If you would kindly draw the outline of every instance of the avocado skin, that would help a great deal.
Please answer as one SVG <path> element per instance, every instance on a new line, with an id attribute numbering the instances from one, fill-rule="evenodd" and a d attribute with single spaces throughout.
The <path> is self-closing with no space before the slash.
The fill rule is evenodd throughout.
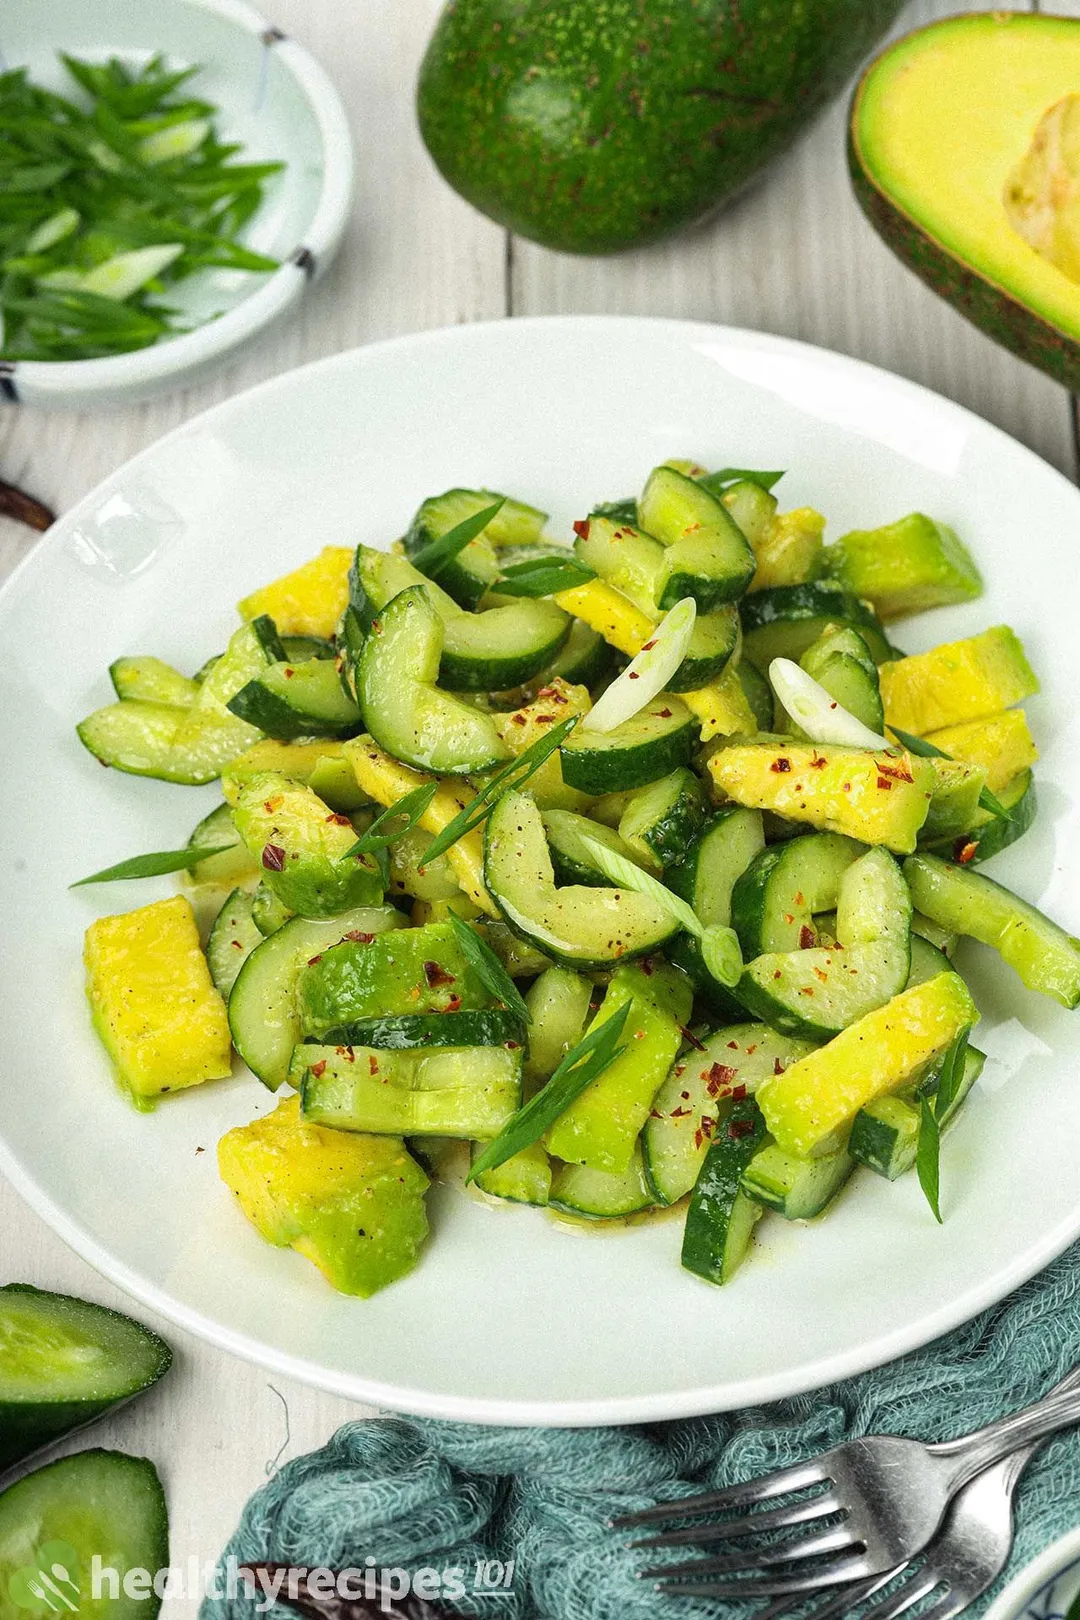
<path id="1" fill-rule="evenodd" d="M 888 197 L 863 166 L 856 131 L 864 75 L 853 96 L 847 143 L 849 173 L 856 198 L 867 218 L 886 244 L 919 278 L 987 336 L 1075 392 L 1080 392 L 1080 344 L 1004 288 L 990 281 L 927 234 L 909 214 Z"/>
<path id="2" fill-rule="evenodd" d="M 788 147 L 815 113 L 832 97 L 900 10 L 903 0 L 449 0 L 437 24 L 420 68 L 417 101 L 421 133 L 440 172 L 459 193 L 495 221 L 550 248 L 585 254 L 610 253 L 650 243 L 702 218 L 734 197 L 764 166 Z"/>

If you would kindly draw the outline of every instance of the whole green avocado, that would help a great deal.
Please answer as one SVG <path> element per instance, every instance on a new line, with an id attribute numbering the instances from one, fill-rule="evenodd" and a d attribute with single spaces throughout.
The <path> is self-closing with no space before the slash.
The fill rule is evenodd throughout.
<path id="1" fill-rule="evenodd" d="M 814 114 L 836 93 L 902 7 L 903 0 L 448 0 L 420 67 L 417 111 L 423 138 L 442 175 L 461 195 L 499 223 L 550 248 L 585 254 L 611 253 L 657 240 L 721 207 L 793 141 Z"/>

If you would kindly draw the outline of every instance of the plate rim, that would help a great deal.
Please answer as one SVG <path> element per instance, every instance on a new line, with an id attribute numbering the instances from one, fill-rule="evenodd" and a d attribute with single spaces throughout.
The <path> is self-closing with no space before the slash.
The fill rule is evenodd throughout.
<path id="1" fill-rule="evenodd" d="M 416 1415 L 491 1425 L 585 1427 L 665 1421 L 771 1403 L 820 1389 L 886 1364 L 928 1344 L 996 1304 L 1055 1260 L 1080 1234 L 1080 1206 L 985 1283 L 960 1292 L 934 1311 L 850 1350 L 827 1355 L 799 1369 L 681 1391 L 580 1399 L 528 1400 L 448 1394 L 404 1387 L 340 1370 L 278 1350 L 179 1301 L 118 1258 L 68 1214 L 23 1166 L 0 1134 L 0 1170 L 31 1209 L 80 1257 L 125 1293 L 182 1330 L 233 1355 L 301 1383 L 373 1407 Z M 189 433 L 201 431 L 235 411 L 243 411 L 269 391 L 293 389 L 298 378 L 361 363 L 366 355 L 470 341 L 553 327 L 667 330 L 675 340 L 738 343 L 764 352 L 797 353 L 872 376 L 913 399 L 992 435 L 1049 473 L 1080 503 L 1078 487 L 1030 448 L 968 408 L 927 387 L 871 363 L 801 340 L 727 325 L 665 317 L 586 314 L 500 318 L 398 335 L 315 359 L 265 379 L 187 419 L 124 462 L 60 517 L 0 586 L 0 613 L 25 576 L 66 542 L 70 529 L 121 481 L 136 473 L 143 462 Z"/>

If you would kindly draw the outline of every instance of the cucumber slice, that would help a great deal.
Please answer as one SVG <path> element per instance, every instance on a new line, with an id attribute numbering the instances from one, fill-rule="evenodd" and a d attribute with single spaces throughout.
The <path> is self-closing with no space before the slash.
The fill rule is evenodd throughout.
<path id="1" fill-rule="evenodd" d="M 643 1171 L 640 1150 L 635 1149 L 630 1166 L 619 1174 L 601 1171 L 576 1164 L 559 1164 L 552 1177 L 548 1201 L 549 1208 L 560 1213 L 590 1220 L 620 1219 L 650 1208 L 651 1196 Z"/>
<path id="2" fill-rule="evenodd" d="M 304 1038 L 322 1040 L 328 1030 L 366 1019 L 490 1009 L 493 997 L 463 954 L 452 925 L 445 921 L 407 929 L 400 913 L 394 912 L 395 926 L 402 929 L 391 937 L 367 938 L 365 934 L 386 934 L 388 929 L 366 930 L 358 924 L 359 933 L 333 948 L 320 951 L 303 971 L 300 994 Z"/>
<path id="3" fill-rule="evenodd" d="M 224 767 L 257 735 L 245 726 L 242 741 L 233 730 L 205 716 L 197 726 L 194 722 L 200 711 L 133 700 L 125 700 L 96 711 L 75 728 L 82 744 L 103 764 L 130 773 L 185 785 L 202 785 L 219 777 Z M 182 750 L 173 747 L 180 722 L 187 715 L 191 715 Z"/>
<path id="4" fill-rule="evenodd" d="M 797 661 L 829 626 L 850 626 L 859 632 L 877 662 L 885 661 L 892 652 L 883 628 L 871 608 L 826 580 L 795 585 L 773 587 L 751 593 L 740 603 L 745 655 L 764 672 L 774 657 L 786 657 Z"/>
<path id="5" fill-rule="evenodd" d="M 304 634 L 282 635 L 281 640 L 287 662 L 294 664 L 313 659 L 328 661 L 335 661 L 337 654 L 334 643 L 319 636 Z"/>
<path id="6" fill-rule="evenodd" d="M 554 660 L 570 634 L 570 617 L 550 600 L 522 598 L 485 612 L 467 615 L 462 612 L 447 622 L 438 675 L 442 685 L 450 690 L 488 692 L 508 689 L 528 682 Z"/>
<path id="7" fill-rule="evenodd" d="M 535 677 L 535 684 L 543 686 L 559 678 L 569 683 L 593 687 L 613 668 L 611 650 L 602 636 L 581 620 L 576 618 L 571 621 L 568 637 L 552 662 Z"/>
<path id="8" fill-rule="evenodd" d="M 919 853 L 905 860 L 904 872 L 915 906 L 934 922 L 993 947 L 1027 987 L 1049 996 L 1070 1009 L 1080 1004 L 1080 941 L 1063 930 L 1033 906 L 984 875 L 951 864 L 929 854 Z"/>
<path id="9" fill-rule="evenodd" d="M 558 962 L 571 967 L 604 967 L 661 949 L 678 930 L 669 910 L 633 890 L 581 886 L 557 888 L 541 815 L 531 797 L 508 791 L 498 800 L 485 828 L 483 881 L 507 923 L 516 934 Z"/>
<path id="10" fill-rule="evenodd" d="M 672 468 L 662 465 L 651 473 L 638 504 L 638 519 L 644 529 L 664 545 L 665 552 L 657 582 L 656 605 L 665 612 L 686 596 L 692 596 L 703 613 L 740 597 L 749 585 L 756 567 L 755 556 L 739 524 L 721 502 L 699 483 Z"/>
<path id="11" fill-rule="evenodd" d="M 124 1315 L 84 1301 L 22 1284 L 0 1286 L 0 1471 L 148 1389 L 170 1369 L 171 1350 L 156 1334 Z"/>
<path id="12" fill-rule="evenodd" d="M 677 862 L 692 844 L 704 824 L 706 813 L 706 800 L 700 780 L 689 767 L 682 767 L 641 790 L 632 797 L 620 821 L 619 836 L 630 852 L 631 858 L 649 867 L 664 867 Z"/>
<path id="13" fill-rule="evenodd" d="M 350 572 L 350 603 L 364 635 L 369 632 L 375 619 L 394 597 L 410 587 L 421 585 L 426 589 L 429 602 L 444 623 L 464 614 L 465 610 L 437 583 L 420 573 L 405 556 L 393 551 L 386 552 L 359 545 Z"/>
<path id="14" fill-rule="evenodd" d="M 658 539 L 645 534 L 631 524 L 591 513 L 585 522 L 577 526 L 574 552 L 580 562 L 594 571 L 599 578 L 628 597 L 651 618 L 658 619 L 657 595 L 665 558 L 664 548 Z"/>
<path id="15" fill-rule="evenodd" d="M 319 658 L 299 663 L 284 662 L 270 665 L 229 700 L 227 707 L 234 714 L 273 738 L 287 740 L 303 737 L 346 737 L 354 735 L 361 729 L 359 709 L 344 690 L 336 666 Z"/>
<path id="16" fill-rule="evenodd" d="M 570 969 L 551 966 L 540 974 L 527 993 L 525 1000 L 530 1014 L 528 1055 L 525 1060 L 525 1079 L 533 1085 L 548 1079 L 566 1055 L 581 1040 L 589 1012 L 592 987 L 587 979 Z"/>
<path id="17" fill-rule="evenodd" d="M 758 731 L 768 731 L 772 729 L 774 714 L 774 696 L 769 682 L 759 669 L 747 659 L 740 658 L 737 668 L 738 679 L 757 723 Z"/>
<path id="18" fill-rule="evenodd" d="M 331 917 L 357 906 L 379 905 L 383 893 L 382 874 L 371 856 L 352 853 L 357 833 L 346 815 L 332 811 L 310 788 L 279 773 L 270 771 L 253 776 L 241 789 L 233 810 L 235 825 L 250 854 L 263 870 L 263 880 L 284 906 L 307 917 Z"/>
<path id="19" fill-rule="evenodd" d="M 109 674 L 118 699 L 137 700 L 179 707 L 188 707 L 197 700 L 200 684 L 186 677 L 162 660 L 152 656 L 126 656 L 114 661 L 109 668 Z"/>
<path id="20" fill-rule="evenodd" d="M 432 541 L 441 538 L 459 524 L 502 499 L 503 505 L 481 534 L 439 570 L 439 582 L 442 588 L 465 608 L 474 608 L 493 583 L 499 571 L 497 547 L 532 543 L 540 539 L 548 515 L 523 503 L 489 491 L 454 489 L 424 501 L 416 514 L 405 538 L 405 549 L 410 558 Z"/>
<path id="21" fill-rule="evenodd" d="M 518 1014 L 504 1008 L 493 1008 L 425 1014 L 405 1014 L 359 1019 L 331 1027 L 323 1033 L 322 1044 L 343 1044 L 385 1050 L 411 1050 L 439 1047 L 464 1047 L 505 1046 L 510 1049 L 525 1048 L 527 1030 Z"/>
<path id="22" fill-rule="evenodd" d="M 930 762 L 934 771 L 934 786 L 925 821 L 918 835 L 919 844 L 954 839 L 963 834 L 979 817 L 979 800 L 986 783 L 986 771 L 984 767 L 952 759 L 932 758 Z"/>
<path id="23" fill-rule="evenodd" d="M 1007 820 L 993 816 L 988 812 L 980 811 L 967 831 L 955 837 L 927 846 L 931 851 L 962 864 L 979 864 L 1011 845 L 1034 824 L 1038 808 L 1035 782 L 1031 770 L 1025 769 L 997 793 L 997 798 L 1010 815 Z"/>
<path id="24" fill-rule="evenodd" d="M 758 1023 L 741 1023 L 724 1027 L 704 1041 L 703 1048 L 689 1047 L 681 1053 L 657 1095 L 641 1135 L 646 1173 L 656 1204 L 671 1205 L 693 1189 L 715 1134 L 741 1096 L 752 1095 L 760 1084 L 814 1049 L 813 1043 L 783 1035 Z"/>
<path id="25" fill-rule="evenodd" d="M 188 839 L 188 847 L 220 848 L 222 852 L 205 858 L 189 869 L 186 875 L 186 882 L 197 885 L 206 883 L 227 886 L 252 882 L 258 877 L 259 869 L 237 832 L 229 804 L 218 806 L 197 824 Z"/>
<path id="26" fill-rule="evenodd" d="M 719 1286 L 730 1281 L 748 1250 L 754 1226 L 764 1210 L 761 1204 L 741 1190 L 741 1176 L 765 1141 L 765 1124 L 754 1100 L 750 1098 L 736 1103 L 715 1140 L 711 1144 L 690 1198 L 684 1232 L 681 1261 L 684 1268 Z"/>
<path id="27" fill-rule="evenodd" d="M 738 609 L 733 603 L 697 615 L 685 657 L 667 685 L 671 692 L 695 691 L 715 681 L 736 655 L 742 642 Z"/>
<path id="28" fill-rule="evenodd" d="M 151 1461 L 112 1451 L 88 1450 L 52 1463 L 23 1478 L 0 1494 L 0 1588 L 12 1602 L 4 1615 L 107 1612 L 112 1620 L 155 1620 L 162 1600 L 145 1588 L 129 1598 L 124 1589 L 128 1571 L 157 1573 L 169 1564 L 168 1519 L 164 1491 Z M 90 1597 L 91 1570 L 97 1558 L 116 1572 L 117 1594 L 95 1602 Z M 50 1595 L 42 1601 L 35 1598 L 34 1586 Z"/>
<path id="29" fill-rule="evenodd" d="M 252 919 L 262 937 L 268 937 L 275 933 L 297 914 L 284 904 L 265 882 L 260 882 L 252 894 Z"/>
<path id="30" fill-rule="evenodd" d="M 643 787 L 689 762 L 697 731 L 696 718 L 681 700 L 669 693 L 662 693 L 630 718 L 607 733 L 586 730 L 579 724 L 559 749 L 564 783 L 588 794 L 601 795 Z"/>
<path id="31" fill-rule="evenodd" d="M 211 928 L 206 947 L 207 960 L 214 985 L 226 1002 L 246 960 L 265 938 L 252 917 L 252 894 L 238 887 L 227 897 Z"/>
<path id="32" fill-rule="evenodd" d="M 275 1091 L 287 1077 L 293 1048 L 302 1039 L 298 993 L 301 971 L 313 959 L 351 933 L 373 935 L 404 926 L 405 919 L 391 907 L 357 909 L 338 918 L 322 921 L 294 918 L 275 931 L 250 953 L 232 987 L 228 1007 L 230 1028 L 234 1045 L 241 1059 L 268 1088 Z"/>
<path id="33" fill-rule="evenodd" d="M 364 645 L 357 669 L 357 691 L 364 723 L 374 740 L 395 758 L 416 768 L 442 774 L 467 774 L 491 768 L 510 757 L 489 715 L 438 690 L 435 684 L 443 642 L 443 626 L 423 587 L 412 587 L 400 593 L 382 611 Z"/>
<path id="34" fill-rule="evenodd" d="M 736 885 L 765 845 L 760 812 L 735 807 L 719 811 L 694 841 L 689 844 L 683 859 L 666 873 L 666 881 L 673 891 L 688 902 L 704 926 L 726 926 L 732 921 L 732 896 Z"/>
<path id="35" fill-rule="evenodd" d="M 500 1046 L 443 1048 L 433 1051 L 401 1051 L 348 1046 L 301 1046 L 303 1069 L 292 1073 L 301 1095 L 301 1116 L 306 1122 L 375 1135 L 441 1136 L 485 1141 L 497 1135 L 520 1105 L 521 1054 Z"/>
<path id="36" fill-rule="evenodd" d="M 720 496 L 721 503 L 738 525 L 755 552 L 765 541 L 769 534 L 778 506 L 778 499 L 752 480 L 739 480 L 727 488 Z"/>
<path id="37" fill-rule="evenodd" d="M 843 874 L 865 853 L 865 846 L 840 834 L 822 833 L 799 836 L 761 850 L 735 881 L 731 894 L 730 922 L 737 932 L 746 961 L 752 960 L 768 952 L 784 952 L 804 949 L 817 943 L 813 915 L 835 909 Z"/>
<path id="38" fill-rule="evenodd" d="M 742 1191 L 767 1208 L 774 1210 L 790 1221 L 814 1218 L 830 1203 L 848 1179 L 856 1163 L 849 1150 L 842 1149 L 814 1158 L 802 1158 L 785 1152 L 773 1143 L 767 1143 L 754 1156 L 742 1173 L 740 1183 Z"/>
<path id="39" fill-rule="evenodd" d="M 765 953 L 747 965 L 737 988 L 738 997 L 751 1013 L 786 1033 L 826 1040 L 889 1001 L 903 990 L 909 976 L 911 900 L 899 868 L 888 852 L 880 848 L 869 851 L 845 871 L 840 881 L 836 925 L 838 946 Z"/>
<path id="40" fill-rule="evenodd" d="M 865 639 L 855 629 L 848 627 L 830 628 L 809 647 L 800 660 L 801 667 L 816 680 L 837 703 L 854 715 L 869 729 L 880 736 L 884 730 L 884 714 L 877 668 Z"/>
<path id="41" fill-rule="evenodd" d="M 589 837 L 619 855 L 632 860 L 640 860 L 615 831 L 574 812 L 555 809 L 541 812 L 556 882 L 560 885 L 585 885 L 604 888 L 610 886 L 610 881 L 597 865 L 584 840 Z M 655 870 L 656 862 L 650 857 L 644 864 Z"/>
<path id="42" fill-rule="evenodd" d="M 540 1207 L 547 1207 L 552 1181 L 552 1165 L 546 1150 L 538 1143 L 534 1143 L 520 1151 L 498 1167 L 479 1174 L 474 1183 L 484 1194 L 506 1201 Z M 482 1150 L 483 1144 L 474 1144 L 471 1157 L 474 1162 Z"/>
<path id="43" fill-rule="evenodd" d="M 909 988 L 925 982 L 950 969 L 951 964 L 944 952 L 913 930 L 910 939 L 910 966 L 905 988 Z"/>
<path id="44" fill-rule="evenodd" d="M 847 1149 L 856 1161 L 889 1180 L 894 1180 L 915 1166 L 922 1111 L 917 1102 L 902 1096 L 886 1096 L 869 1103 L 854 1118 Z M 985 1054 L 970 1046 L 966 1047 L 964 1072 L 954 1100 L 939 1123 L 940 1130 L 948 1129 L 955 1121 L 959 1110 L 979 1076 L 985 1063 Z"/>

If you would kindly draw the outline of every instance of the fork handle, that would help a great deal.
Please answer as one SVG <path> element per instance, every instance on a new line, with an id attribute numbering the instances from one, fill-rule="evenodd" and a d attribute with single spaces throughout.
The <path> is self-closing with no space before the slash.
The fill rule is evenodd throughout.
<path id="1" fill-rule="evenodd" d="M 935 1455 L 955 1461 L 956 1469 L 954 1489 L 958 1489 L 977 1474 L 1013 1453 L 1030 1448 L 1053 1433 L 1080 1422 L 1080 1367 L 1077 1367 L 1042 1400 L 1022 1410 L 959 1439 L 935 1444 L 929 1448 Z"/>

